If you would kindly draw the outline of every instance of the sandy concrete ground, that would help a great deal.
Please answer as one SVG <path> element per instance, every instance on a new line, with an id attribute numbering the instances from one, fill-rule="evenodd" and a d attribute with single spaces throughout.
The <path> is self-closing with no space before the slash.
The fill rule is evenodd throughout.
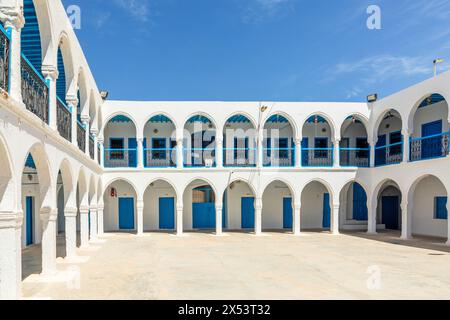
<path id="1" fill-rule="evenodd" d="M 80 270 L 81 280 L 68 283 L 36 283 L 30 280 L 38 268 L 31 257 L 39 255 L 40 247 L 34 247 L 24 252 L 26 274 L 32 274 L 23 284 L 24 298 L 80 299 L 450 299 L 450 249 L 438 243 L 443 240 L 431 239 L 416 239 L 412 241 L 400 241 L 396 233 L 384 233 L 374 236 L 357 233 L 334 236 L 327 233 L 305 233 L 300 237 L 279 233 L 269 233 L 261 237 L 243 233 L 230 233 L 222 238 L 203 233 L 190 233 L 181 238 L 161 233 L 153 233 L 142 237 L 126 234 L 109 234 L 106 243 L 99 245 L 88 251 L 79 251 L 79 255 L 90 256 L 89 261 L 83 264 L 73 265 L 58 263 L 58 270 Z"/>

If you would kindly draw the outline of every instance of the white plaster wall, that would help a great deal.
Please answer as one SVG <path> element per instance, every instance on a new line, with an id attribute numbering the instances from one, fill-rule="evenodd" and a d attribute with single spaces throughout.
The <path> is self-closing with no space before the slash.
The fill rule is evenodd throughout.
<path id="1" fill-rule="evenodd" d="M 127 149 L 128 147 L 128 138 L 136 138 L 136 130 L 133 122 L 109 122 L 105 130 L 105 149 L 110 148 L 110 138 L 124 138 L 124 148 Z"/>
<path id="2" fill-rule="evenodd" d="M 445 189 L 441 182 L 436 177 L 427 177 L 418 184 L 415 190 L 413 198 L 412 229 L 413 234 L 430 236 L 447 237 L 447 228 L 448 224 L 447 220 L 443 220 L 435 219 L 435 213 L 434 209 L 435 205 L 435 197 L 441 196 L 443 197 L 447 196 Z"/>
<path id="3" fill-rule="evenodd" d="M 292 198 L 290 190 L 284 183 L 280 182 L 275 182 L 267 187 L 263 195 L 262 224 L 262 229 L 283 229 L 283 198 Z"/>
<path id="4" fill-rule="evenodd" d="M 119 231 L 119 225 L 118 202 L 120 197 L 131 197 L 135 199 L 134 203 L 135 205 L 134 211 L 135 219 L 135 230 L 137 227 L 137 221 L 136 194 L 131 185 L 124 181 L 116 181 L 108 187 L 104 195 L 104 202 L 105 206 L 104 211 L 104 223 L 105 231 Z M 117 197 L 110 197 L 110 191 L 112 187 L 116 189 L 117 193 Z"/>
<path id="5" fill-rule="evenodd" d="M 379 127 L 378 136 L 381 136 L 386 134 L 386 141 L 389 145 L 390 144 L 389 135 L 390 133 L 400 131 L 402 130 L 402 122 L 400 118 L 394 116 L 394 117 L 389 118 L 384 120 L 383 121 Z"/>
<path id="6" fill-rule="evenodd" d="M 326 188 L 321 183 L 317 182 L 312 182 L 303 190 L 301 198 L 301 229 L 323 229 L 323 202 L 324 194 L 328 192 Z"/>
<path id="7" fill-rule="evenodd" d="M 152 185 L 148 187 L 144 194 L 144 210 L 143 215 L 144 231 L 159 230 L 159 198 L 170 197 L 174 197 L 174 219 L 176 222 L 176 206 L 177 202 L 176 193 L 172 186 L 164 181 L 160 180 L 152 183 Z"/>
<path id="8" fill-rule="evenodd" d="M 307 138 L 309 139 L 308 143 L 308 147 L 310 148 L 314 148 L 314 141 L 316 137 L 319 138 L 328 138 L 328 146 L 330 149 L 333 145 L 333 138 L 331 133 L 331 129 L 329 124 L 320 122 L 317 124 L 308 122 L 304 124 L 303 129 L 303 138 Z"/>
<path id="9" fill-rule="evenodd" d="M 241 213 L 242 197 L 254 197 L 253 193 L 251 189 L 247 184 L 243 182 L 238 181 L 232 184 L 232 188 L 228 188 L 227 211 L 227 223 L 226 225 L 228 229 L 233 230 L 237 230 L 241 229 L 242 224 L 241 219 Z"/>
<path id="10" fill-rule="evenodd" d="M 342 133 L 342 138 L 349 138 L 349 147 L 352 148 L 356 148 L 356 139 L 359 138 L 366 138 L 368 137 L 366 128 L 365 128 L 364 124 L 360 123 L 353 123 L 355 124 L 350 124 L 346 126 Z"/>

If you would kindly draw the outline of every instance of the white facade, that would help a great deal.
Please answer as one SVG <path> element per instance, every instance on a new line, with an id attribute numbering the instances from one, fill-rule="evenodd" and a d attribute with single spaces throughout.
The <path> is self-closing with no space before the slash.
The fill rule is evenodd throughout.
<path id="1" fill-rule="evenodd" d="M 193 202 L 198 201 L 198 187 L 212 189 L 204 203 L 212 202 L 216 222 L 212 229 L 219 235 L 228 230 L 249 230 L 259 235 L 266 230 L 283 230 L 299 236 L 303 230 L 328 230 L 335 235 L 341 230 L 356 230 L 374 233 L 397 223 L 403 240 L 417 234 L 449 239 L 449 220 L 438 216 L 436 209 L 437 198 L 447 197 L 450 186 L 448 147 L 449 113 L 447 101 L 450 96 L 450 71 L 373 103 L 231 102 L 165 102 L 103 101 L 77 39 L 69 25 L 61 1 L 34 0 L 39 20 L 43 53 L 42 69 L 56 82 L 57 76 L 57 44 L 61 46 L 64 57 L 67 83 L 66 102 L 72 106 L 72 138 L 70 142 L 58 133 L 55 88 L 50 84 L 49 123 L 45 123 L 28 109 L 22 98 L 20 63 L 20 33 L 23 23 L 19 0 L 9 0 L 0 5 L 0 18 L 10 33 L 11 52 L 10 87 L 3 89 L 0 99 L 0 252 L 0 298 L 19 298 L 22 277 L 21 254 L 29 241 L 28 227 L 33 229 L 31 243 L 42 246 L 42 275 L 50 277 L 56 274 L 56 233 L 64 233 L 67 259 L 76 260 L 77 230 L 80 235 L 80 247 L 87 247 L 106 231 L 120 231 L 119 198 L 132 199 L 132 223 L 127 232 L 161 231 L 160 198 L 173 198 L 174 232 L 181 237 L 185 231 L 195 230 Z M 422 125 L 442 119 L 440 147 L 445 153 L 425 160 L 410 161 L 410 139 L 423 138 Z M 206 162 L 193 167 L 190 162 L 195 154 L 190 145 L 192 133 L 212 130 L 214 138 L 209 146 L 215 164 Z M 367 219 L 355 219 L 354 181 L 362 187 L 366 195 Z M 80 113 L 86 129 L 85 151 L 80 150 L 77 132 L 76 112 L 78 88 L 80 92 Z M 253 198 L 251 229 L 246 227 L 242 210 L 244 198 Z M 385 134 L 387 145 L 397 132 L 403 134 L 403 144 L 391 147 L 375 146 Z M 398 200 L 398 217 L 388 224 L 383 205 L 393 204 Z M 173 158 L 173 164 L 159 150 L 151 150 L 154 137 L 160 139 Z M 356 152 L 368 163 L 349 166 L 344 164 L 350 152 Z M 418 106 L 434 93 L 447 99 L 422 108 Z M 33 197 L 34 214 L 30 223 L 26 208 L 27 197 Z M 121 150 L 112 150 L 111 141 L 115 138 L 123 139 Z M 290 199 L 290 225 L 286 228 L 286 199 Z M 196 115 L 209 120 L 198 126 L 191 119 Z M 377 154 L 388 154 L 382 160 L 390 163 L 376 165 Z M 91 133 L 94 145 L 94 154 L 90 154 L 88 140 Z M 240 129 L 238 146 L 233 146 L 236 130 Z M 35 166 L 24 166 L 30 153 Z M 367 152 L 357 144 L 362 142 L 368 144 Z M 165 121 L 148 122 L 158 116 Z M 158 158 L 149 166 L 149 157 Z M 112 121 L 118 116 L 128 121 Z M 242 120 L 230 122 L 237 115 Z M 233 161 L 243 157 L 245 162 Z M 113 159 L 115 166 L 107 166 Z M 268 165 L 263 158 L 270 158 Z"/>

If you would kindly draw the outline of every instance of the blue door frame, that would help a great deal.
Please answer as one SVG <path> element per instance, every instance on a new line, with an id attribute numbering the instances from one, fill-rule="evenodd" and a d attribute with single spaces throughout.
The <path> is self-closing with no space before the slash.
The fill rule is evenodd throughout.
<path id="1" fill-rule="evenodd" d="M 385 165 L 386 163 L 386 149 L 382 148 L 380 149 L 376 149 L 375 154 L 375 162 L 377 166 Z M 386 146 L 386 135 L 382 135 L 378 137 L 378 140 L 376 146 L 377 148 L 380 147 Z"/>
<path id="2" fill-rule="evenodd" d="M 357 183 L 353 183 L 353 219 L 359 221 L 367 221 L 368 219 L 367 197 L 366 193 L 362 186 Z"/>
<path id="3" fill-rule="evenodd" d="M 255 199 L 254 197 L 242 197 L 241 200 L 241 228 L 244 229 L 254 229 L 255 225 L 254 221 L 255 213 L 254 207 Z"/>
<path id="4" fill-rule="evenodd" d="M 442 120 L 432 122 L 428 123 L 422 125 L 422 137 L 427 139 L 422 139 L 422 146 L 421 150 L 422 154 L 422 159 L 427 159 L 442 156 L 442 137 L 440 136 L 430 138 L 425 138 L 432 136 L 442 134 Z"/>
<path id="5" fill-rule="evenodd" d="M 215 229 L 216 224 L 215 203 L 205 202 L 207 203 L 193 203 L 193 229 Z"/>
<path id="6" fill-rule="evenodd" d="M 293 217 L 292 202 L 292 198 L 283 198 L 283 228 L 286 229 L 292 229 L 293 225 Z"/>
<path id="7" fill-rule="evenodd" d="M 385 225 L 386 229 L 395 230 L 399 230 L 399 196 L 382 196 L 382 223 Z"/>
<path id="8" fill-rule="evenodd" d="M 175 199 L 172 197 L 162 197 L 164 198 L 159 198 L 159 229 L 162 230 L 174 230 L 175 228 Z"/>
<path id="9" fill-rule="evenodd" d="M 34 212 L 33 203 L 34 201 L 33 197 L 26 197 L 26 202 L 25 200 L 26 206 L 26 245 L 28 246 L 33 244 L 34 243 L 33 228 L 33 210 Z"/>
<path id="10" fill-rule="evenodd" d="M 325 229 L 329 229 L 331 226 L 331 214 L 330 199 L 330 195 L 329 193 L 325 193 L 323 199 L 323 228 Z"/>
<path id="11" fill-rule="evenodd" d="M 128 158 L 129 163 L 129 167 L 134 168 L 138 167 L 137 166 L 137 142 L 136 138 L 129 138 L 128 141 L 128 150 L 129 160 Z"/>
<path id="12" fill-rule="evenodd" d="M 118 199 L 119 203 L 119 229 L 122 230 L 134 230 L 135 228 L 134 217 L 134 198 L 127 198 L 123 197 Z"/>

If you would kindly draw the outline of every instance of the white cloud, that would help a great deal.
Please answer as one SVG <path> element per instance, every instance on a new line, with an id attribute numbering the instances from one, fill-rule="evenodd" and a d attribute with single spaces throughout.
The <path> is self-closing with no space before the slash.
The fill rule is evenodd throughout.
<path id="1" fill-rule="evenodd" d="M 110 12 L 103 12 L 105 13 L 100 13 L 97 17 L 94 23 L 97 30 L 100 29 L 110 20 L 111 14 Z"/>
<path id="2" fill-rule="evenodd" d="M 388 54 L 384 55 L 380 55 L 362 59 L 351 63 L 341 63 L 336 65 L 329 73 L 332 79 L 345 74 L 361 73 L 373 79 L 373 81 L 367 80 L 369 82 L 378 82 L 385 81 L 389 79 L 397 78 L 407 76 L 431 74 L 432 69 L 431 60 L 424 57 L 394 56 Z"/>
<path id="3" fill-rule="evenodd" d="M 249 23 L 259 23 L 268 18 L 272 18 L 286 13 L 286 9 L 290 9 L 290 4 L 296 0 L 248 0 L 242 10 L 242 18 L 244 22 Z"/>
<path id="4" fill-rule="evenodd" d="M 137 20 L 143 22 L 147 22 L 149 18 L 149 0 L 114 0 L 114 3 L 134 17 Z"/>

